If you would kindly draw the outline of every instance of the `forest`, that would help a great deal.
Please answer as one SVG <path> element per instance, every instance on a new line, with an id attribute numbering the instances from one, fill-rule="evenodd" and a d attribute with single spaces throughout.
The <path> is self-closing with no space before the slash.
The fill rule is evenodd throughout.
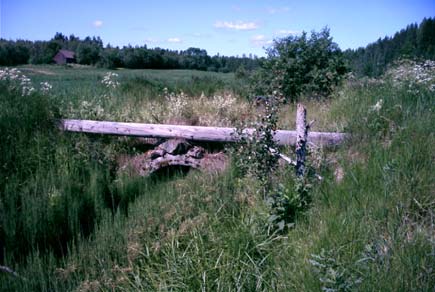
<path id="1" fill-rule="evenodd" d="M 103 40 L 99 37 L 86 37 L 82 39 L 73 35 L 66 36 L 58 31 L 50 41 L 37 41 L 17 40 L 15 41 L 0 39 L 0 66 L 13 66 L 23 64 L 48 64 L 53 63 L 53 58 L 60 49 L 67 49 L 76 53 L 77 63 L 85 65 L 94 65 L 100 67 L 111 69 L 122 67 L 132 69 L 188 69 L 206 71 L 223 72 L 221 73 L 233 72 L 241 66 L 248 70 L 252 70 L 258 67 L 260 58 L 251 55 L 238 57 L 217 55 L 213 56 L 208 55 L 207 51 L 199 48 L 190 48 L 179 51 L 160 48 L 149 48 L 145 45 L 132 47 L 134 46 L 113 47 L 109 44 L 103 47 Z"/>
<path id="2" fill-rule="evenodd" d="M 421 60 L 435 60 L 435 18 L 425 18 L 419 25 L 415 23 L 410 25 L 396 33 L 391 37 L 380 38 L 375 42 L 368 45 L 364 48 L 359 48 L 355 50 L 346 50 L 344 53 L 349 63 L 351 70 L 359 76 L 364 76 L 376 77 L 384 73 L 390 63 L 402 58 Z"/>

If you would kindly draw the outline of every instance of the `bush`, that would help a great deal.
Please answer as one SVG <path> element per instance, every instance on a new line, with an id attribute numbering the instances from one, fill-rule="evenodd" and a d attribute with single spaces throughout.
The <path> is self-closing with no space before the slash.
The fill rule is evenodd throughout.
<path id="1" fill-rule="evenodd" d="M 265 110 L 263 114 L 259 116 L 260 120 L 254 124 L 254 131 L 250 133 L 245 132 L 243 128 L 237 129 L 237 135 L 240 139 L 239 145 L 235 145 L 236 149 L 235 156 L 237 157 L 236 164 L 241 173 L 254 177 L 260 184 L 261 188 L 259 191 L 265 199 L 271 191 L 272 185 L 272 175 L 277 166 L 278 159 L 273 151 L 278 148 L 276 142 L 273 138 L 278 120 L 277 112 L 278 104 L 273 98 L 265 102 Z"/>
<path id="2" fill-rule="evenodd" d="M 305 31 L 299 36 L 289 36 L 285 38 L 275 40 L 273 45 L 268 51 L 268 58 L 263 64 L 261 69 L 254 78 L 253 86 L 253 90 L 255 94 L 267 95 L 278 89 L 287 101 L 296 101 L 302 94 L 317 97 L 321 97 L 328 96 L 334 88 L 341 80 L 347 71 L 341 51 L 336 43 L 333 42 L 329 34 L 329 29 L 325 28 L 320 33 L 312 32 L 310 38 Z"/>
<path id="3" fill-rule="evenodd" d="M 237 129 L 237 134 L 241 140 L 238 144 L 234 153 L 236 170 L 239 175 L 244 175 L 251 176 L 257 182 L 259 187 L 257 191 L 263 198 L 268 210 L 269 214 L 267 222 L 268 232 L 273 231 L 286 232 L 289 228 L 293 226 L 297 216 L 308 208 L 311 201 L 310 186 L 308 176 L 298 177 L 293 173 L 293 168 L 289 172 L 285 171 L 286 182 L 285 185 L 280 183 L 276 184 L 279 180 L 277 170 L 279 153 L 278 146 L 273 138 L 278 121 L 277 111 L 280 103 L 273 97 L 265 102 L 265 109 L 263 115 L 260 115 L 260 121 L 255 124 L 254 131 L 248 134 L 241 129 Z M 280 171 L 284 171 L 281 167 Z"/>

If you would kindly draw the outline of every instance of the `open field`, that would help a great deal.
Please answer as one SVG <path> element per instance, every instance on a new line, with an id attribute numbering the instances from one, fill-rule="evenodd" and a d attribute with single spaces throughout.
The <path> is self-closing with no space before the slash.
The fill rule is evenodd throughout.
<path id="1" fill-rule="evenodd" d="M 234 77 L 232 73 L 224 74 L 184 70 L 121 70 L 112 71 L 119 74 L 119 80 L 123 87 L 121 88 L 122 94 L 119 99 L 134 101 L 139 98 L 144 99 L 152 99 L 157 97 L 162 94 L 165 87 L 170 91 L 183 91 L 190 95 L 199 95 L 204 92 L 210 95 L 219 90 L 226 88 L 230 89 L 234 86 Z M 66 100 L 75 102 L 88 101 L 95 99 L 97 97 L 108 93 L 107 88 L 101 84 L 101 80 L 109 70 L 77 65 L 73 67 L 61 66 L 30 66 L 20 66 L 20 70 L 38 83 L 42 81 L 47 81 L 53 85 L 53 95 Z"/>
<path id="2" fill-rule="evenodd" d="M 64 117 L 73 118 L 108 120 L 150 123 L 162 122 L 167 123 L 188 123 L 190 119 L 197 120 L 198 125 L 213 126 L 237 126 L 241 122 L 254 122 L 257 118 L 259 111 L 253 108 L 253 99 L 249 97 L 244 80 L 236 80 L 233 73 L 220 73 L 189 70 L 133 70 L 123 69 L 112 71 L 87 66 L 73 65 L 75 66 L 26 65 L 18 68 L 26 75 L 32 79 L 36 85 L 42 82 L 49 82 L 53 87 L 50 91 L 51 98 L 55 100 L 60 108 Z M 331 102 L 308 101 L 304 102 L 308 110 L 308 120 L 315 120 L 312 131 L 342 131 L 344 126 L 328 119 Z M 279 111 L 279 127 L 285 129 L 295 129 L 295 106 L 284 105 Z M 107 88 L 101 82 L 107 72 L 114 72 L 119 75 L 116 79 L 121 84 L 117 89 Z M 227 112 L 226 106 L 232 106 L 236 103 L 243 107 L 243 111 L 235 106 Z M 162 104 L 169 105 L 168 100 L 172 103 L 170 109 L 163 108 Z M 233 116 L 229 120 L 221 115 L 226 113 Z M 163 117 L 161 121 L 156 120 L 157 116 Z M 185 99 L 189 102 L 180 102 Z"/>
<path id="3" fill-rule="evenodd" d="M 119 76 L 104 84 L 107 70 L 84 67 L 47 66 L 25 66 L 18 68 L 30 78 L 37 92 L 21 97 L 21 89 L 0 81 L 0 264 L 16 271 L 19 277 L 0 272 L 0 290 L 7 291 L 273 291 L 431 291 L 435 288 L 435 210 L 433 165 L 434 161 L 434 92 L 432 86 L 413 77 L 401 79 L 393 71 L 379 79 L 350 79 L 334 91 L 332 99 L 325 101 L 305 100 L 309 120 L 315 119 L 313 131 L 347 131 L 353 138 L 337 149 L 311 149 L 308 159 L 311 167 L 324 177 L 323 182 L 309 181 L 310 207 L 295 214 L 293 226 L 284 232 L 274 232 L 268 226 L 268 208 L 258 191 L 260 182 L 250 176 L 244 176 L 233 163 L 224 173 L 201 173 L 193 171 L 155 178 L 142 178 L 117 172 L 116 158 L 121 154 L 140 153 L 143 149 L 132 147 L 132 139 L 59 132 L 54 122 L 58 117 L 105 120 L 225 126 L 235 126 L 256 121 L 261 112 L 246 96 L 246 85 L 231 74 L 190 71 L 132 70 L 114 70 Z M 289 196 L 296 187 L 292 167 L 283 165 L 273 178 Z M 295 104 L 280 107 L 278 126 L 285 129 L 294 129 Z M 39 82 L 47 82 L 53 86 L 46 94 L 39 91 Z M 434 69 L 428 75 L 435 80 Z M 283 149 L 291 157 L 292 149 Z"/>

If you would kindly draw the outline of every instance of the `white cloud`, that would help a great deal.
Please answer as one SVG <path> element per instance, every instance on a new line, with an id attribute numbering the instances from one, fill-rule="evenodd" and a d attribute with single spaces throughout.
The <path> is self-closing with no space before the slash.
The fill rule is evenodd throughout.
<path id="1" fill-rule="evenodd" d="M 214 25 L 215 28 L 227 29 L 238 30 L 254 30 L 258 28 L 258 24 L 257 24 L 254 22 L 249 22 L 239 21 L 235 22 L 229 21 L 216 21 Z"/>
<path id="2" fill-rule="evenodd" d="M 150 44 L 158 43 L 159 41 L 157 39 L 149 38 L 145 38 L 144 41 L 145 43 Z"/>
<path id="3" fill-rule="evenodd" d="M 280 30 L 279 30 L 275 33 L 278 35 L 295 35 L 300 34 L 300 32 L 295 30 L 288 30 L 282 29 Z"/>
<path id="4" fill-rule="evenodd" d="M 93 26 L 96 28 L 99 28 L 103 26 L 103 21 L 101 20 L 96 20 L 93 22 Z"/>
<path id="5" fill-rule="evenodd" d="M 182 40 L 181 39 L 177 37 L 172 37 L 174 38 L 169 38 L 168 37 L 167 42 L 172 43 L 182 43 Z"/>
<path id="6" fill-rule="evenodd" d="M 210 34 L 204 33 L 194 33 L 190 35 L 196 38 L 209 38 L 213 35 Z"/>
<path id="7" fill-rule="evenodd" d="M 269 14 L 284 13 L 289 11 L 289 7 L 284 7 L 274 8 L 270 7 L 266 9 Z"/>
<path id="8" fill-rule="evenodd" d="M 256 35 L 251 38 L 251 43 L 256 46 L 260 46 L 260 47 L 269 45 L 273 44 L 273 40 L 270 39 L 263 35 Z"/>

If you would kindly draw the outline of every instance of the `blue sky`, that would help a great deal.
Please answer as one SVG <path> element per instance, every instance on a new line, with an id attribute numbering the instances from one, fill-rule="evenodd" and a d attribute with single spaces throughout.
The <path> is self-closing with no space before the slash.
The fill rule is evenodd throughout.
<path id="1" fill-rule="evenodd" d="M 109 43 L 116 46 L 145 44 L 149 47 L 158 47 L 174 49 L 185 49 L 189 47 L 199 47 L 207 50 L 209 54 L 233 55 L 252 54 L 264 56 L 264 47 L 269 45 L 272 39 L 290 34 L 297 34 L 303 31 L 319 30 L 328 25 L 335 42 L 343 49 L 360 47 L 387 35 L 391 35 L 411 23 L 419 22 L 425 17 L 435 17 L 435 1 L 427 0 L 377 1 L 373 0 L 357 1 L 298 1 L 270 0 L 258 1 L 252 0 L 226 1 L 179 1 L 161 0 L 157 1 L 111 0 L 106 1 L 86 0 L 72 0 L 68 1 L 52 0 L 0 0 L 0 38 L 9 39 L 49 40 L 57 31 L 68 35 L 73 34 L 82 38 L 86 36 L 100 36 L 105 44 Z"/>

